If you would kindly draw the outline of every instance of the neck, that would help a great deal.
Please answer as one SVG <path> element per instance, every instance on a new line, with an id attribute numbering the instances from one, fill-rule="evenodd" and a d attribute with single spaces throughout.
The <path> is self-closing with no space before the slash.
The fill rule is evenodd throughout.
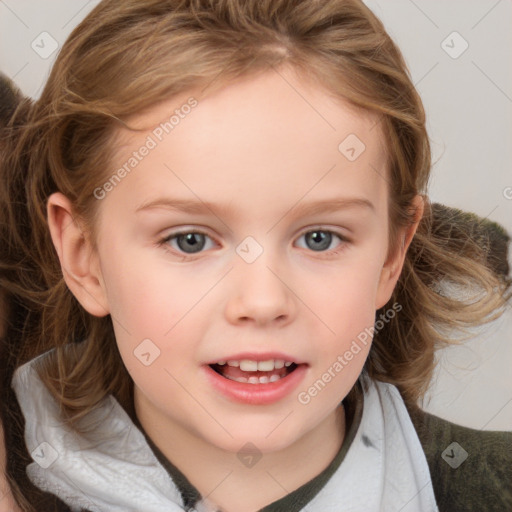
<path id="1" fill-rule="evenodd" d="M 221 449 L 175 423 L 166 421 L 159 411 L 146 407 L 140 407 L 140 396 L 135 389 L 134 402 L 138 421 L 147 435 L 169 461 L 180 470 L 201 495 L 221 508 L 223 512 L 254 512 L 285 496 L 311 480 L 329 466 L 341 447 L 345 436 L 346 425 L 344 408 L 341 404 L 316 427 L 287 447 L 278 451 L 265 453 L 253 466 L 249 460 L 246 466 L 240 462 L 237 453 Z"/>

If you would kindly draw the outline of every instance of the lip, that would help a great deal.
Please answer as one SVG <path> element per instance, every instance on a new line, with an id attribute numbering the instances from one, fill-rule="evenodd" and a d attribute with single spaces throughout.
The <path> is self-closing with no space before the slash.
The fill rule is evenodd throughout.
<path id="1" fill-rule="evenodd" d="M 255 405 L 263 405 L 275 403 L 289 395 L 295 390 L 304 379 L 309 365 L 300 363 L 295 370 L 286 376 L 275 382 L 263 384 L 256 384 L 242 383 L 228 379 L 219 374 L 208 365 L 202 366 L 208 380 L 214 388 L 228 398 L 236 402 L 241 403 Z M 274 357 L 281 359 L 285 357 Z"/>
<path id="2" fill-rule="evenodd" d="M 214 360 L 204 363 L 208 365 L 215 364 L 219 361 L 228 361 L 233 360 L 240 361 L 246 359 L 259 362 L 273 359 L 276 360 L 281 360 L 293 362 L 298 365 L 306 363 L 303 361 L 299 360 L 294 356 L 290 355 L 279 352 L 267 352 L 263 353 L 248 352 L 238 353 L 233 355 L 220 357 Z"/>

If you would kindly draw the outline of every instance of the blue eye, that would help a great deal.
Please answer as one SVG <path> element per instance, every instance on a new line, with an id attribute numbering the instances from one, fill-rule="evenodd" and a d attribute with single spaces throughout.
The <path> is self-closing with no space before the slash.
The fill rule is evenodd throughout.
<path id="1" fill-rule="evenodd" d="M 186 254 L 195 254 L 201 251 L 205 246 L 205 239 L 210 237 L 204 233 L 197 231 L 186 231 L 178 233 L 174 233 L 168 236 L 161 241 L 161 245 L 175 240 L 178 248 L 173 247 L 174 250 L 182 251 Z"/>
<path id="2" fill-rule="evenodd" d="M 312 247 L 307 247 L 312 249 L 315 252 L 332 252 L 336 254 L 340 251 L 338 250 L 325 251 L 331 244 L 333 240 L 333 235 L 342 241 L 346 241 L 346 238 L 338 234 L 328 230 L 319 229 L 315 229 L 305 233 L 300 237 L 304 236 L 307 244 L 311 243 Z"/>
<path id="3" fill-rule="evenodd" d="M 181 254 L 186 259 L 188 255 L 198 254 L 204 250 L 207 245 L 207 241 L 212 240 L 210 236 L 200 231 L 191 230 L 172 233 L 160 240 L 158 245 L 163 246 L 168 250 L 169 244 L 174 252 Z M 335 255 L 340 253 L 346 246 L 349 240 L 341 234 L 329 230 L 317 228 L 303 233 L 299 238 L 305 237 L 307 247 L 313 252 L 329 255 Z M 342 242 L 339 248 L 327 250 L 331 245 L 335 237 Z M 212 247 L 206 247 L 207 249 Z"/>

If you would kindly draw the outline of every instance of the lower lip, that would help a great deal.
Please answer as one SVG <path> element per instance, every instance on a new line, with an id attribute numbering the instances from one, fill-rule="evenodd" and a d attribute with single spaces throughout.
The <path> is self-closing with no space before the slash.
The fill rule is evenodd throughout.
<path id="1" fill-rule="evenodd" d="M 258 405 L 270 404 L 279 401 L 291 393 L 303 380 L 307 371 L 307 364 L 301 364 L 291 373 L 275 382 L 263 384 L 256 384 L 242 383 L 228 379 L 219 374 L 208 365 L 203 366 L 207 376 L 214 387 L 223 394 L 234 401 L 247 404 Z"/>

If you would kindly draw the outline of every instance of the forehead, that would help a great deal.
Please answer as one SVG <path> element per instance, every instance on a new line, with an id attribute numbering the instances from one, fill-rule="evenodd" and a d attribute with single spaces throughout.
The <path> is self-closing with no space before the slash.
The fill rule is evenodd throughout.
<path id="1" fill-rule="evenodd" d="M 269 191 L 268 201 L 299 199 L 307 192 L 312 199 L 334 189 L 364 192 L 378 200 L 386 189 L 386 150 L 380 124 L 375 116 L 334 96 L 318 85 L 300 78 L 290 70 L 279 70 L 239 79 L 212 93 L 207 90 L 192 89 L 127 120 L 131 127 L 144 128 L 144 132 L 134 132 L 124 129 L 118 131 L 115 165 L 126 163 L 132 152 L 151 139 L 153 147 L 131 172 L 125 188 L 131 190 L 132 200 L 152 193 L 155 189 L 168 186 L 180 193 L 211 199 L 214 190 L 216 198 L 224 189 L 226 198 L 232 200 L 234 195 L 257 196 L 258 192 Z"/>

